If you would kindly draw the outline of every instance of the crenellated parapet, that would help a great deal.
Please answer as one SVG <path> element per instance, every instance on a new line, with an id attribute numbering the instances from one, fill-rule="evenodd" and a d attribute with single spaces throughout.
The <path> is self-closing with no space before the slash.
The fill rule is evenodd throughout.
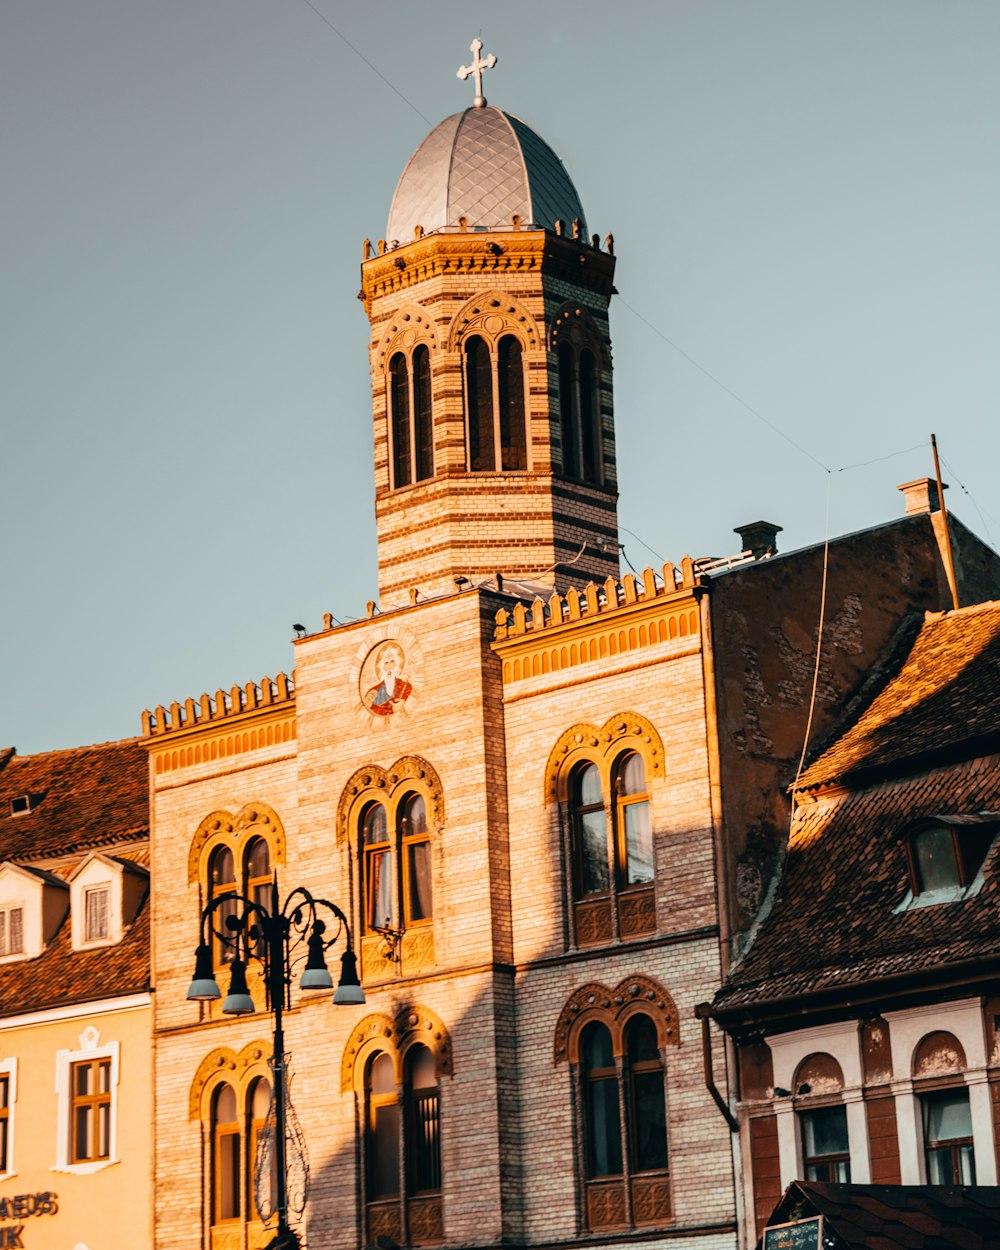
<path id="1" fill-rule="evenodd" d="M 213 697 L 204 692 L 197 700 L 189 696 L 182 704 L 174 700 L 168 708 L 161 705 L 152 712 L 144 710 L 141 716 L 143 738 L 155 737 L 238 716 L 248 712 L 294 702 L 294 682 L 282 672 L 273 680 L 266 676 L 257 683 L 250 681 L 243 686 L 233 685 L 228 692 L 218 689 Z"/>
<path id="2" fill-rule="evenodd" d="M 640 651 L 678 640 L 689 640 L 692 647 L 701 648 L 699 593 L 707 580 L 699 574 L 691 557 L 685 556 L 679 567 L 667 562 L 659 572 L 647 567 L 640 576 L 629 573 L 619 581 L 610 577 L 600 584 L 591 582 L 581 590 L 574 587 L 563 594 L 555 593 L 545 600 L 536 597 L 532 603 L 517 602 L 512 609 L 502 608 L 496 614 L 493 648 L 502 658 L 504 684 L 555 673 L 578 665 Z"/>

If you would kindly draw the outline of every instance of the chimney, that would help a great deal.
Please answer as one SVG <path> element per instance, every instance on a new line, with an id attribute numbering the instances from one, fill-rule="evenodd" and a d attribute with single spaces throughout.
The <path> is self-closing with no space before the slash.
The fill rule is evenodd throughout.
<path id="1" fill-rule="evenodd" d="M 777 553 L 776 534 L 782 531 L 782 527 L 767 521 L 760 520 L 749 524 L 735 528 L 734 532 L 738 534 L 741 540 L 743 550 L 749 550 L 754 559 L 760 559 Z"/>
<path id="2" fill-rule="evenodd" d="M 900 485 L 896 488 L 904 494 L 906 516 L 911 515 L 936 512 L 940 510 L 941 504 L 936 478 L 924 477 Z M 942 483 L 943 490 L 948 488 L 947 483 Z"/>

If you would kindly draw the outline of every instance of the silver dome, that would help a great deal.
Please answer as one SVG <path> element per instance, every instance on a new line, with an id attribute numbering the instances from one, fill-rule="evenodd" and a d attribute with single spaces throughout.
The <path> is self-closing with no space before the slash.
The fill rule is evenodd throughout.
<path id="1" fill-rule="evenodd" d="M 584 238 L 587 228 L 579 197 L 563 165 L 549 146 L 523 121 L 495 107 L 471 107 L 442 121 L 422 142 L 403 171 L 392 202 L 386 238 L 404 243 L 413 239 L 418 224 L 426 234 L 445 226 L 456 226 L 463 215 L 469 227 L 509 227 L 516 213 L 524 224 L 552 229 L 557 218 L 568 224 L 579 218 Z"/>

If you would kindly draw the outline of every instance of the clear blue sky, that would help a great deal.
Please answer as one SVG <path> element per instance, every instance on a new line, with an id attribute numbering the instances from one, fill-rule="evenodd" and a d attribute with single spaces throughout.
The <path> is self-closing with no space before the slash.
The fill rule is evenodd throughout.
<path id="1" fill-rule="evenodd" d="M 828 485 L 833 533 L 881 522 L 902 512 L 895 484 L 932 472 L 927 437 L 937 431 L 954 511 L 986 538 L 1000 539 L 1000 355 L 997 350 L 1000 295 L 1000 101 L 996 73 L 1000 4 L 970 0 L 825 2 L 415 3 L 266 0 L 5 0 L 0 9 L 0 168 L 4 169 L 0 515 L 6 557 L 0 632 L 0 741 L 26 753 L 137 733 L 140 709 L 292 667 L 291 624 L 359 614 L 376 586 L 367 325 L 357 297 L 362 238 L 382 235 L 399 172 L 432 124 L 469 103 L 472 88 L 455 77 L 478 31 L 500 63 L 486 78 L 489 101 L 524 117 L 566 161 L 594 231 L 615 233 L 620 297 L 612 306 L 622 537 L 634 565 L 656 560 L 736 551 L 733 526 L 763 517 L 783 525 L 783 549 L 823 539 Z M 890 456 L 865 468 L 829 475 L 829 469 Z"/>

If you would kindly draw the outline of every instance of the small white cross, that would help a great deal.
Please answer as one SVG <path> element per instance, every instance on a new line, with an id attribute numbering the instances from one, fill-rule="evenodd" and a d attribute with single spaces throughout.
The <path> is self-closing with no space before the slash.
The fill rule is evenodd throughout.
<path id="1" fill-rule="evenodd" d="M 482 92 L 482 74 L 484 69 L 492 69 L 497 63 L 497 57 L 493 54 L 489 54 L 484 58 L 480 58 L 479 54 L 484 46 L 481 39 L 477 38 L 469 45 L 474 57 L 471 65 L 461 67 L 457 72 L 457 77 L 464 81 L 471 75 L 475 75 L 476 94 L 473 103 L 473 107 L 485 107 L 486 100 Z"/>

